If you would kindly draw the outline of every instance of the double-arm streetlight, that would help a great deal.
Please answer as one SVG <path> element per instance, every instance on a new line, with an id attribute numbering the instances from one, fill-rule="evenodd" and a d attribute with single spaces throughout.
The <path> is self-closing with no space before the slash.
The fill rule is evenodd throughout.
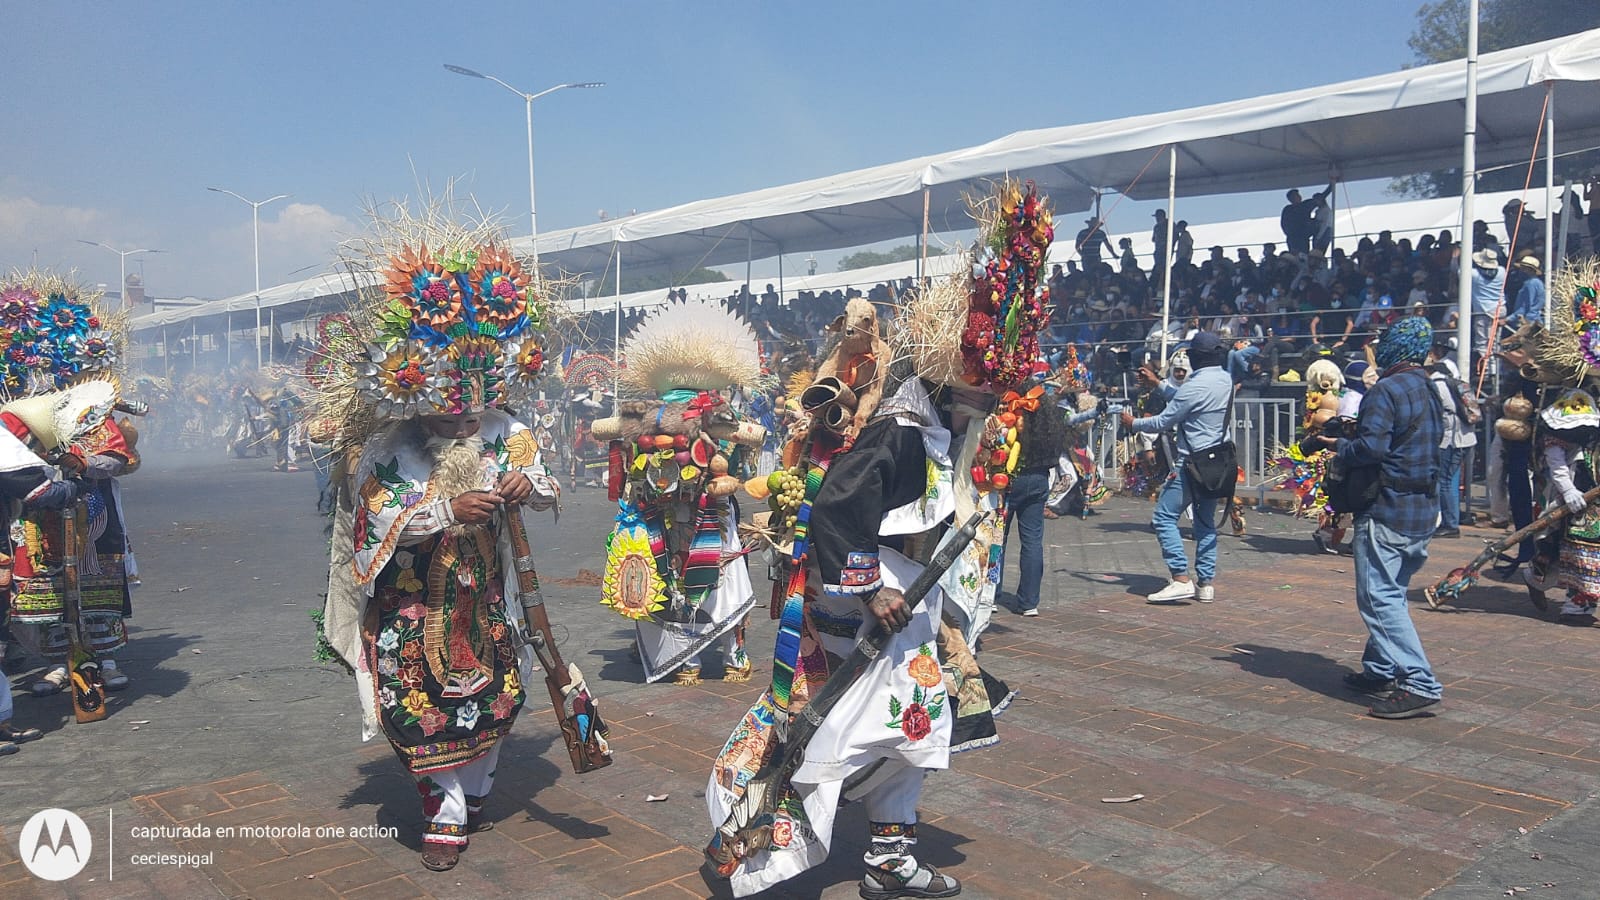
<path id="1" fill-rule="evenodd" d="M 261 201 L 252 201 L 232 191 L 215 187 L 207 187 L 208 191 L 230 195 L 252 207 L 252 216 L 254 248 L 255 322 L 255 337 L 257 368 L 261 368 L 263 363 L 261 337 L 261 303 L 260 294 L 261 290 L 259 250 L 259 208 L 274 201 L 287 198 L 289 194 L 280 194 Z"/>
<path id="2" fill-rule="evenodd" d="M 538 263 L 534 168 L 534 154 L 532 120 L 532 105 L 534 100 L 563 89 L 576 88 L 586 89 L 604 87 L 604 82 L 565 83 L 556 85 L 536 93 L 527 93 L 494 76 L 456 65 L 445 64 L 444 69 L 465 76 L 492 81 L 523 98 L 525 102 L 527 133 L 527 148 L 529 179 L 530 231 L 533 247 L 532 255 L 536 268 Z"/>
<path id="3" fill-rule="evenodd" d="M 144 248 L 122 251 L 100 242 L 78 239 L 80 243 L 104 248 L 118 255 L 120 260 L 119 300 L 123 307 L 127 308 L 126 283 L 126 260 L 128 256 L 143 253 L 160 253 L 164 250 Z"/>

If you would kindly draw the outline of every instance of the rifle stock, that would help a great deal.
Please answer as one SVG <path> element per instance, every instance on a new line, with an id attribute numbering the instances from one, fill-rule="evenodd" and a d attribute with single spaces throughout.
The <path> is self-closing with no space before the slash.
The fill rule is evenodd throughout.
<path id="1" fill-rule="evenodd" d="M 581 774 L 610 765 L 613 760 L 607 741 L 608 732 L 578 667 L 563 662 L 555 641 L 533 565 L 530 546 L 520 510 L 511 505 L 502 511 L 512 544 L 518 588 L 517 595 L 524 614 L 523 641 L 533 649 L 545 673 L 545 682 L 575 773 Z"/>
<path id="2" fill-rule="evenodd" d="M 81 584 L 78 568 L 80 554 L 78 516 L 85 508 L 80 501 L 62 512 L 63 533 L 62 574 L 64 605 L 63 616 L 68 637 L 68 673 L 75 720 L 80 723 L 102 720 L 107 714 L 103 685 L 98 662 L 83 641 L 81 629 Z"/>

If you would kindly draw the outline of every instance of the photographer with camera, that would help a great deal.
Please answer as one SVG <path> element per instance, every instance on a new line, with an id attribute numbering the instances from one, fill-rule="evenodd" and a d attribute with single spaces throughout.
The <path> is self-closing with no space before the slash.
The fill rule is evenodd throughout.
<path id="1" fill-rule="evenodd" d="M 1374 352 L 1380 376 L 1362 401 L 1353 436 L 1321 439 L 1336 450 L 1336 472 L 1330 473 L 1329 500 L 1355 516 L 1354 550 L 1357 605 L 1370 634 L 1363 656 L 1363 671 L 1345 675 L 1346 686 L 1379 697 L 1368 712 L 1376 718 L 1397 719 L 1419 716 L 1438 703 L 1443 690 L 1427 659 L 1406 603 L 1407 586 L 1427 558 L 1427 545 L 1439 520 L 1438 477 L 1442 436 L 1442 406 L 1423 365 L 1433 344 L 1432 329 L 1426 319 L 1408 316 L 1384 332 Z"/>

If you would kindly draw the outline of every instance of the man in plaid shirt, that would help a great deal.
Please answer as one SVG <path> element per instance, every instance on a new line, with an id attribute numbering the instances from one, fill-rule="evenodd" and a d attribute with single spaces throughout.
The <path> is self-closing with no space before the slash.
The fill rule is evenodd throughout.
<path id="1" fill-rule="evenodd" d="M 1409 581 L 1427 559 L 1427 545 L 1440 519 L 1437 489 L 1443 411 L 1422 364 L 1432 344 L 1432 330 L 1426 318 L 1411 317 L 1400 320 L 1383 335 L 1374 353 L 1382 375 L 1363 400 L 1354 436 L 1335 443 L 1338 462 L 1345 469 L 1375 465 L 1381 470 L 1380 490 L 1375 503 L 1355 518 L 1354 548 L 1357 605 L 1369 632 L 1361 673 L 1348 673 L 1345 684 L 1362 692 L 1380 696 L 1369 712 L 1379 718 L 1408 718 L 1420 715 L 1440 700 L 1442 687 L 1431 670 L 1405 601 Z"/>

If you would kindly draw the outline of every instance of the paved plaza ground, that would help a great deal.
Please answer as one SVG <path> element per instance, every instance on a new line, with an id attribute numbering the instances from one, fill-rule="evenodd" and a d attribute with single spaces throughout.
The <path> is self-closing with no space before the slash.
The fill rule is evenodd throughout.
<path id="1" fill-rule="evenodd" d="M 1414 614 L 1447 695 L 1436 716 L 1397 723 L 1370 719 L 1339 678 L 1357 665 L 1365 634 L 1354 607 L 1350 558 L 1314 555 L 1306 524 L 1280 514 L 1253 513 L 1247 538 L 1224 537 L 1216 604 L 1150 607 L 1141 596 L 1162 583 L 1147 503 L 1115 499 L 1090 519 L 1047 522 L 1047 576 L 1040 618 L 999 615 L 983 641 L 984 664 L 1021 693 L 1000 722 L 1002 744 L 956 757 L 952 771 L 931 777 L 923 799 L 920 857 L 963 878 L 969 897 L 1203 898 L 1600 897 L 1600 705 L 1600 633 L 1559 627 L 1537 614 L 1521 590 L 1486 583 L 1443 612 L 1416 603 Z M 135 681 L 102 723 L 74 725 L 66 698 L 17 697 L 17 724 L 45 728 L 47 736 L 0 762 L 0 897 L 722 897 L 729 891 L 699 866 L 708 829 L 703 794 L 712 756 L 762 686 L 722 684 L 714 661 L 702 686 L 643 685 L 626 622 L 600 606 L 594 581 L 612 511 L 599 490 L 569 492 L 559 525 L 544 520 L 533 539 L 564 654 L 585 669 L 611 724 L 618 762 L 601 772 L 574 776 L 536 690 L 503 754 L 488 814 L 497 828 L 475 837 L 454 872 L 432 873 L 419 866 L 420 812 L 414 784 L 383 741 L 361 745 L 353 688 L 341 669 L 314 662 L 310 610 L 320 608 L 327 556 L 310 473 L 275 474 L 264 463 L 205 457 L 150 462 L 124 485 L 143 576 L 125 668 Z M 95 843 L 89 866 L 70 882 L 37 881 L 15 859 L 20 825 L 43 807 L 69 808 L 87 820 Z M 772 894 L 787 897 L 854 897 L 864 828 L 860 809 L 845 809 L 830 863 Z M 1468 559 L 1490 532 L 1468 528 L 1460 540 L 1438 541 L 1417 586 Z M 749 640 L 759 665 L 769 662 L 773 625 L 759 608 Z M 203 828 L 207 837 L 148 837 L 158 826 Z M 277 828 L 278 838 L 223 837 L 228 827 Z M 203 859 L 192 868 L 150 863 L 156 852 Z"/>

